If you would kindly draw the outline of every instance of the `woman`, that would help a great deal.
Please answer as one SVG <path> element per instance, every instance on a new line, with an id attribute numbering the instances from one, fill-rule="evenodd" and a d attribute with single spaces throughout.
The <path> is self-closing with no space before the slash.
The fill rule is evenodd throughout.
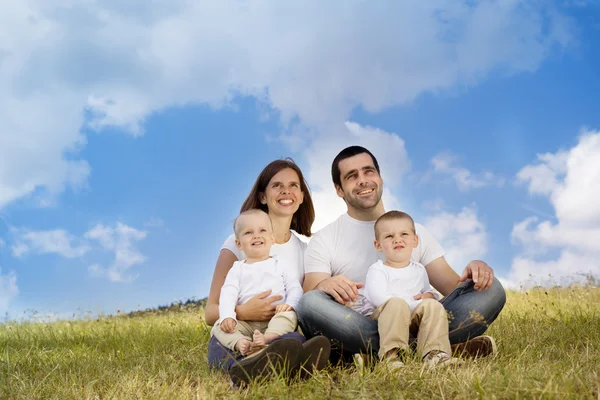
<path id="1" fill-rule="evenodd" d="M 304 274 L 304 252 L 306 244 L 299 235 L 310 237 L 312 224 L 315 218 L 313 205 L 309 190 L 300 168 L 292 160 L 274 160 L 267 165 L 259 175 L 250 193 L 242 205 L 240 213 L 248 210 L 257 208 L 267 212 L 272 222 L 275 236 L 275 241 L 270 254 L 286 260 L 302 285 Z M 275 341 L 259 354 L 242 360 L 238 356 L 221 345 L 213 336 L 209 341 L 208 360 L 211 367 L 228 371 L 234 383 L 248 382 L 252 379 L 272 372 L 269 363 L 283 368 L 282 360 L 287 360 L 286 364 L 294 369 L 304 365 L 300 377 L 306 377 L 315 369 L 323 368 L 329 356 L 329 342 L 325 337 L 319 336 L 305 342 L 304 337 L 297 332 L 291 332 Z M 244 259 L 244 254 L 235 246 L 235 237 L 233 233 L 223 244 L 215 268 L 205 311 L 207 325 L 213 325 L 220 318 L 218 309 L 220 292 L 226 276 L 235 261 Z M 269 320 L 275 313 L 275 307 L 272 303 L 282 298 L 278 296 L 270 296 L 270 290 L 256 296 L 246 303 L 235 308 L 238 320 Z"/>

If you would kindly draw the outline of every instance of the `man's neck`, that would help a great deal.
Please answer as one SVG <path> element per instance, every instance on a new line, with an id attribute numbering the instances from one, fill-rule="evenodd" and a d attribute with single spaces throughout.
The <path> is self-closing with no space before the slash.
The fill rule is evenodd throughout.
<path id="1" fill-rule="evenodd" d="M 360 221 L 376 221 L 379 217 L 385 213 L 385 209 L 382 201 L 380 201 L 377 206 L 367 210 L 354 208 L 355 207 L 348 207 L 348 215 L 353 218 Z"/>

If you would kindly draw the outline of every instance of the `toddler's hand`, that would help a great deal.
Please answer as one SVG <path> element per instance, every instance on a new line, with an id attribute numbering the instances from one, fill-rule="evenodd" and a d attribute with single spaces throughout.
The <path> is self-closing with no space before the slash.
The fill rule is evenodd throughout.
<path id="1" fill-rule="evenodd" d="M 424 293 L 418 294 L 413 297 L 413 299 L 418 300 L 424 299 L 428 298 L 435 299 L 435 296 L 430 292 L 426 292 Z"/>
<path id="2" fill-rule="evenodd" d="M 276 306 L 276 313 L 288 311 L 293 311 L 293 307 L 287 304 L 280 304 Z"/>
<path id="3" fill-rule="evenodd" d="M 232 333 L 234 330 L 237 323 L 236 322 L 233 318 L 227 318 L 221 322 L 220 327 L 223 332 L 228 333 Z"/>

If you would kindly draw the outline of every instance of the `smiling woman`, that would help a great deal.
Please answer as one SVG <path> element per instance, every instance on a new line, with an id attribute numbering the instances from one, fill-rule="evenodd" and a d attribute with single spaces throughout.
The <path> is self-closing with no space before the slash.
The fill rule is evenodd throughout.
<path id="1" fill-rule="evenodd" d="M 262 170 L 248 196 L 241 207 L 240 213 L 254 209 L 260 209 L 268 214 L 272 223 L 275 242 L 270 251 L 270 255 L 284 261 L 289 273 L 302 284 L 304 275 L 304 251 L 307 245 L 299 236 L 310 237 L 312 225 L 315 217 L 313 205 L 308 186 L 299 167 L 291 159 L 273 161 Z M 312 356 L 323 351 L 322 346 L 329 345 L 328 340 L 322 338 L 305 342 L 304 337 L 297 332 L 291 332 L 282 336 L 271 344 L 261 355 L 244 359 L 222 346 L 213 336 L 210 341 L 208 359 L 210 366 L 229 372 L 231 376 L 246 376 L 252 378 L 254 374 L 260 375 L 262 367 L 270 355 L 290 354 L 300 364 L 320 368 Z M 226 276 L 235 262 L 246 259 L 246 255 L 237 247 L 235 235 L 231 235 L 223 245 L 214 272 L 205 312 L 207 324 L 214 325 L 219 319 L 219 299 Z M 274 316 L 276 307 L 273 303 L 281 300 L 281 296 L 271 296 L 271 289 L 251 298 L 246 302 L 235 307 L 236 319 L 244 321 L 268 321 Z"/>

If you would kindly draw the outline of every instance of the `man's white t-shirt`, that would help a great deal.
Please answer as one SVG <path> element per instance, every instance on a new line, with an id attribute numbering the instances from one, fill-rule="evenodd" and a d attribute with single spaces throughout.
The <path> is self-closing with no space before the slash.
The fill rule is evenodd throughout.
<path id="1" fill-rule="evenodd" d="M 425 268 L 419 263 L 411 262 L 405 268 L 395 268 L 385 265 L 383 261 L 379 260 L 369 267 L 365 282 L 364 293 L 366 300 L 365 315 L 371 315 L 375 309 L 383 304 L 391 298 L 401 298 L 406 301 L 412 312 L 422 300 L 415 300 L 413 296 L 428 292 L 433 294 L 437 300 L 439 297 L 431 288 Z"/>
<path id="2" fill-rule="evenodd" d="M 296 276 L 301 285 L 302 285 L 304 278 L 304 255 L 307 245 L 302 236 L 292 230 L 292 234 L 290 238 L 286 243 L 280 244 L 273 244 L 270 251 L 270 255 L 284 261 L 286 266 L 290 268 L 290 272 Z M 235 243 L 235 235 L 231 234 L 225 241 L 221 248 L 230 250 L 237 258 L 239 260 L 245 260 L 246 256 L 242 251 L 238 249 Z"/>
<path id="3" fill-rule="evenodd" d="M 245 303 L 256 295 L 268 290 L 272 290 L 272 295 L 281 295 L 283 299 L 273 303 L 273 305 L 284 304 L 289 304 L 295 309 L 304 292 L 294 271 L 286 265 L 285 261 L 280 260 L 276 257 L 271 257 L 266 260 L 248 264 L 244 261 L 236 261 L 228 273 L 220 292 L 219 307 L 220 322 L 227 318 L 236 319 L 235 306 Z"/>
<path id="4" fill-rule="evenodd" d="M 364 283 L 369 267 L 378 260 L 384 260 L 384 255 L 376 250 L 374 246 L 375 235 L 374 230 L 375 221 L 359 221 L 345 213 L 336 220 L 316 233 L 310 241 L 304 256 L 305 273 L 322 272 L 332 276 L 343 275 L 352 281 Z M 413 250 L 411 260 L 426 266 L 431 262 L 445 254 L 441 246 L 426 228 L 419 224 L 415 224 L 416 232 L 419 237 L 418 247 Z M 360 288 L 358 300 L 351 305 L 354 310 L 364 315 L 370 309 L 365 303 L 364 290 Z"/>

